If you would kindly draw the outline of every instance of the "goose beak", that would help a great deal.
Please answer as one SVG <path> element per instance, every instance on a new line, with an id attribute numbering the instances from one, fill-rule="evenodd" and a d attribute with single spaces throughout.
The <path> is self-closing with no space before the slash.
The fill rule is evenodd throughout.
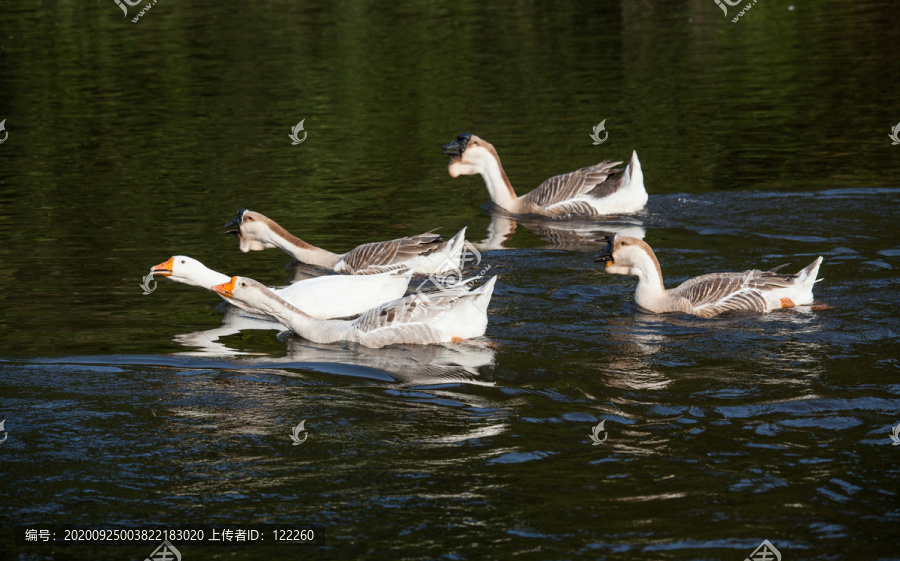
<path id="1" fill-rule="evenodd" d="M 447 155 L 451 156 L 451 159 L 456 159 L 462 156 L 471 137 L 471 133 L 461 133 L 456 140 L 443 146 L 442 152 Z"/>
<path id="2" fill-rule="evenodd" d="M 234 235 L 240 239 L 240 227 L 242 223 L 243 215 L 246 209 L 241 209 L 237 214 L 235 218 L 234 218 L 224 225 L 224 228 L 236 228 L 225 232 L 226 235 L 230 234 Z"/>
<path id="3" fill-rule="evenodd" d="M 231 278 L 229 282 L 213 286 L 211 290 L 227 298 L 232 298 L 237 279 L 237 276 Z"/>
<path id="4" fill-rule="evenodd" d="M 173 274 L 174 256 L 167 260 L 167 261 L 157 265 L 151 267 L 151 271 L 154 275 L 165 276 L 170 276 Z"/>
<path id="5" fill-rule="evenodd" d="M 593 256 L 592 260 L 595 262 L 604 262 L 606 268 L 610 267 L 614 262 L 612 252 L 613 246 L 611 241 Z"/>

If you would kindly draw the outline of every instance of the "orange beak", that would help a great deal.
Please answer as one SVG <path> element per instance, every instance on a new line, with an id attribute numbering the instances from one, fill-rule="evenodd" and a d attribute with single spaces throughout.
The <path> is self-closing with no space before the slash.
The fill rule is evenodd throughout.
<path id="1" fill-rule="evenodd" d="M 237 276 L 233 276 L 229 282 L 220 284 L 212 287 L 211 290 L 227 298 L 231 298 L 237 281 Z"/>
<path id="2" fill-rule="evenodd" d="M 172 257 L 165 262 L 152 267 L 151 269 L 151 273 L 162 276 L 171 276 L 173 273 L 174 257 Z"/>

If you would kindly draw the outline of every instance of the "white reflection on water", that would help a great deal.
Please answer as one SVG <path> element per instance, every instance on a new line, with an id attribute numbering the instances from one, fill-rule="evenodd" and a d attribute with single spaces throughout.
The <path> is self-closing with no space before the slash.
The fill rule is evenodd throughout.
<path id="1" fill-rule="evenodd" d="M 240 333 L 245 330 L 273 330 L 284 331 L 288 329 L 279 323 L 271 320 L 253 317 L 243 314 L 238 308 L 228 305 L 225 310 L 222 320 L 222 324 L 217 328 L 172 336 L 173 342 L 189 347 L 193 347 L 197 350 L 176 353 L 183 356 L 217 357 L 228 356 L 250 355 L 257 354 L 231 348 L 218 341 L 222 338 Z"/>
<path id="2" fill-rule="evenodd" d="M 245 364 L 282 366 L 289 363 L 325 363 L 342 364 L 374 369 L 388 374 L 402 385 L 424 385 L 458 383 L 492 386 L 494 382 L 485 380 L 480 370 L 494 364 L 495 350 L 482 345 L 457 343 L 442 345 L 394 345 L 379 349 L 373 349 L 353 343 L 318 344 L 294 335 L 282 337 L 286 345 L 286 356 L 276 357 L 233 349 L 219 342 L 220 338 L 239 333 L 244 330 L 286 330 L 280 323 L 245 316 L 233 307 L 228 307 L 218 328 L 173 336 L 173 341 L 195 349 L 177 355 L 206 357 L 241 356 Z"/>
<path id="3" fill-rule="evenodd" d="M 609 235 L 616 234 L 644 239 L 646 233 L 639 220 L 631 216 L 622 216 L 609 221 L 569 220 L 550 220 L 533 217 L 515 217 L 492 208 L 491 220 L 486 233 L 486 238 L 473 244 L 479 251 L 506 249 L 505 243 L 512 237 L 519 224 L 546 240 L 549 248 L 577 250 L 586 248 L 590 249 L 602 244 Z"/>

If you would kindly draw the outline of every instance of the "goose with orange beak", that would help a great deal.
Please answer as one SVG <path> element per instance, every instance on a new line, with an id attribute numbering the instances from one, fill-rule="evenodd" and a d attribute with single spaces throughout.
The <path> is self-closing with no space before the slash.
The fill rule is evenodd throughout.
<path id="1" fill-rule="evenodd" d="M 524 196 L 517 196 L 500 161 L 499 155 L 493 145 L 470 133 L 461 133 L 454 142 L 444 145 L 443 153 L 451 157 L 447 168 L 451 177 L 480 174 L 484 180 L 492 202 L 509 213 L 521 215 L 537 215 L 550 218 L 585 217 L 637 212 L 647 204 L 648 196 L 644 186 L 642 170 L 636 152 L 632 154 L 630 162 L 624 170 L 614 168 L 623 162 L 603 162 L 569 173 L 552 177 Z"/>
<path id="2" fill-rule="evenodd" d="M 813 286 L 817 281 L 817 274 L 823 260 L 820 256 L 808 266 L 796 274 L 784 274 L 776 272 L 785 265 L 767 271 L 751 270 L 740 272 L 712 273 L 690 279 L 673 289 L 665 289 L 659 263 L 653 251 L 647 243 L 636 238 L 614 235 L 608 238 L 607 245 L 592 258 L 596 262 L 603 262 L 608 273 L 639 277 L 634 301 L 642 308 L 653 313 L 682 312 L 707 318 L 731 311 L 766 312 L 777 309 L 813 304 Z"/>
<path id="3" fill-rule="evenodd" d="M 229 300 L 249 309 L 255 313 L 268 316 L 291 329 L 297 334 L 315 343 L 330 343 L 338 341 L 356 342 L 366 347 L 377 348 L 392 344 L 434 344 L 464 341 L 484 335 L 487 324 L 487 309 L 497 277 L 492 278 L 479 288 L 472 290 L 468 287 L 473 278 L 442 290 L 423 294 L 414 294 L 377 306 L 353 320 L 323 320 L 314 318 L 282 299 L 260 283 L 251 279 L 236 276 L 224 283 L 214 286 L 212 290 Z"/>
<path id="4" fill-rule="evenodd" d="M 328 275 L 302 280 L 285 287 L 270 289 L 278 296 L 312 317 L 322 319 L 355 316 L 383 303 L 400 298 L 405 294 L 412 276 L 412 271 L 405 269 L 370 275 Z M 182 255 L 176 255 L 164 262 L 150 268 L 154 275 L 166 277 L 173 281 L 210 290 L 214 286 L 227 282 L 230 277 L 207 267 L 196 259 Z M 230 301 L 244 311 L 253 312 L 238 301 Z"/>

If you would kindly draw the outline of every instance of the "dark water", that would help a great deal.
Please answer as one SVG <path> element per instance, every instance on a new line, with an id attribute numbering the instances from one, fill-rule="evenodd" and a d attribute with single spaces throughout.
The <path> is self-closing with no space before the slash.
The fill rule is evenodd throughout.
<path id="1" fill-rule="evenodd" d="M 184 558 L 547 559 L 745 559 L 766 538 L 785 559 L 899 559 L 898 448 L 888 434 L 900 421 L 900 233 L 900 150 L 887 136 L 899 120 L 900 18 L 892 2 L 759 2 L 734 24 L 713 1 L 550 4 L 295 2 L 160 2 L 133 24 L 112 0 L 96 2 L 6 3 L 0 10 L 0 115 L 9 137 L 0 145 L 0 413 L 8 438 L 0 446 L 0 557 L 18 559 L 145 559 L 156 545 L 14 547 L 12 526 L 46 524 L 316 524 L 316 549 L 178 545 Z M 312 244 L 336 250 L 440 227 L 449 234 L 466 225 L 498 281 L 486 335 L 498 348 L 320 345 L 257 328 L 232 333 L 215 294 L 165 281 L 145 297 L 138 286 L 149 267 L 177 253 L 194 256 L 215 269 L 277 284 L 296 274 L 281 251 L 241 254 L 220 227 L 242 207 L 264 212 Z M 817 296 L 827 309 L 705 319 L 644 314 L 633 305 L 634 279 L 607 275 L 589 259 L 606 231 L 640 232 L 657 251 L 668 285 L 705 272 L 789 265 L 794 271 L 824 256 Z M 553 225 L 492 218 L 480 177 L 449 178 L 440 147 L 465 130 L 493 142 L 520 194 L 552 175 L 639 151 L 650 199 L 646 212 L 599 222 Z M 605 118 L 609 140 L 594 147 L 588 135 Z M 293 147 L 287 134 L 303 118 L 308 138 Z M 292 447 L 291 429 L 304 419 L 308 440 Z M 588 436 L 603 419 L 608 440 L 595 447 Z"/>

